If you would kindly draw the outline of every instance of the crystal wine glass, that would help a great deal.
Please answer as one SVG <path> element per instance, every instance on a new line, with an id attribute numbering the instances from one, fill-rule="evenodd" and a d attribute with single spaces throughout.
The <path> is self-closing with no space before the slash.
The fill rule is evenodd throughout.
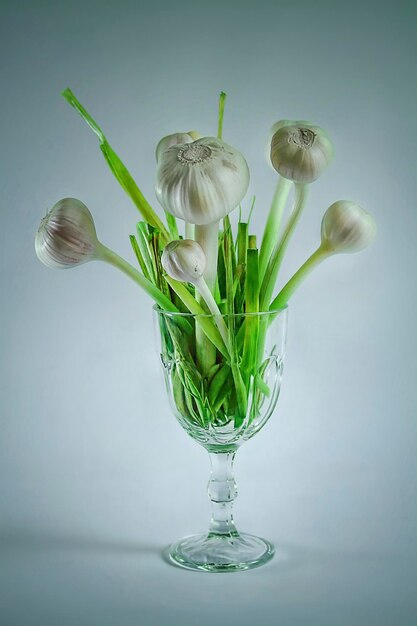
<path id="1" fill-rule="evenodd" d="M 168 312 L 154 306 L 157 343 L 170 405 L 176 418 L 187 433 L 208 451 L 211 463 L 211 473 L 208 485 L 208 494 L 211 501 L 212 516 L 208 532 L 181 539 L 170 547 L 169 556 L 175 564 L 189 569 L 209 571 L 232 571 L 248 569 L 262 565 L 271 559 L 274 553 L 273 545 L 265 539 L 237 531 L 233 517 L 232 508 L 237 492 L 233 472 L 233 464 L 236 452 L 241 445 L 256 434 L 265 424 L 273 412 L 280 392 L 287 327 L 287 307 L 278 311 L 221 316 L 233 338 L 234 354 L 222 354 L 217 350 L 210 371 L 203 371 L 196 348 L 196 335 L 210 323 L 213 327 L 219 323 L 219 316 Z M 248 336 L 257 348 L 247 357 L 244 351 Z"/>

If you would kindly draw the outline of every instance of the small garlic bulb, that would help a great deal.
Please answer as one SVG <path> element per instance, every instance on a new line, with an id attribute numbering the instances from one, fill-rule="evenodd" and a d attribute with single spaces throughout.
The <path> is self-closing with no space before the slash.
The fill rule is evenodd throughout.
<path id="1" fill-rule="evenodd" d="M 184 239 L 186 240 L 179 240 L 171 241 L 164 249 L 161 260 L 163 268 L 171 278 L 181 282 L 189 282 L 195 284 L 202 278 L 206 264 L 206 260 L 205 255 L 200 245 L 194 240 Z"/>
<path id="2" fill-rule="evenodd" d="M 321 236 L 322 240 L 321 249 L 330 253 L 352 253 L 363 249 L 369 245 L 374 239 L 376 235 L 376 224 L 374 218 L 367 212 L 354 202 L 348 201 L 337 201 L 328 208 L 323 218 L 321 228 Z"/>
<path id="3" fill-rule="evenodd" d="M 162 138 L 157 145 L 156 150 L 156 160 L 158 163 L 163 152 L 173 145 L 192 143 L 194 140 L 190 133 L 176 133 L 174 134 L 168 135 Z"/>
<path id="4" fill-rule="evenodd" d="M 158 164 L 155 189 L 158 200 L 166 211 L 183 220 L 198 225 L 212 224 L 223 218 L 237 206 L 246 194 L 249 183 L 249 170 L 245 159 L 239 151 L 219 139 L 211 137 L 204 137 L 191 143 L 175 145 L 162 152 Z"/>
<path id="5" fill-rule="evenodd" d="M 283 120 L 276 123 L 272 128 L 272 137 L 270 147 L 270 160 L 275 170 L 285 178 L 300 183 L 311 183 L 319 177 L 330 162 L 333 155 L 333 146 L 326 132 L 321 128 L 304 121 L 295 121 Z"/>
<path id="6" fill-rule="evenodd" d="M 51 210 L 42 220 L 35 238 L 35 250 L 39 260 L 47 266 L 53 268 L 69 268 L 101 257 L 99 253 L 101 245 L 98 240 L 92 215 L 88 209 L 81 201 L 74 198 L 66 198 L 57 202 Z"/>

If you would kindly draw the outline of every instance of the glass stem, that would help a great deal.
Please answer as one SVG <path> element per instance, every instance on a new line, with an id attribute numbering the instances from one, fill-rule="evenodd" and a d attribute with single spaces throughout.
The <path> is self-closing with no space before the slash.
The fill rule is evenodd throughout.
<path id="1" fill-rule="evenodd" d="M 209 535 L 218 535 L 239 536 L 234 523 L 232 510 L 234 501 L 237 495 L 237 489 L 233 473 L 233 464 L 236 452 L 218 453 L 209 453 L 211 465 L 211 473 L 208 485 L 208 494 L 211 501 L 212 513 L 212 517 L 209 530 Z"/>

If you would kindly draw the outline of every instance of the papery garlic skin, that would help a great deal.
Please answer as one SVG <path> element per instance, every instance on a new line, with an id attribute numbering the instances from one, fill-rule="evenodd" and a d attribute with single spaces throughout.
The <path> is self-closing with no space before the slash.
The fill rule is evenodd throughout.
<path id="1" fill-rule="evenodd" d="M 324 130 L 305 121 L 297 121 L 281 120 L 272 127 L 272 136 L 270 148 L 270 160 L 275 170 L 285 178 L 303 184 L 311 183 L 319 177 L 331 161 L 334 152 L 331 140 Z"/>
<path id="2" fill-rule="evenodd" d="M 161 262 L 164 269 L 170 277 L 181 282 L 189 282 L 195 285 L 202 278 L 206 265 L 206 258 L 202 248 L 196 241 L 188 239 L 183 240 L 176 240 L 169 243 L 165 248 L 162 255 Z"/>
<path id="3" fill-rule="evenodd" d="M 40 261 L 50 268 L 66 269 L 96 259 L 100 258 L 100 249 L 101 245 L 98 241 L 93 217 L 84 203 L 74 198 L 64 198 L 56 203 L 51 210 L 42 220 L 35 238 L 35 251 Z"/>
<path id="4" fill-rule="evenodd" d="M 247 192 L 250 177 L 248 165 L 240 152 L 221 140 L 213 137 L 204 137 L 191 143 L 172 146 L 163 152 L 158 163 L 155 191 L 159 202 L 164 209 L 179 218 L 197 225 L 205 225 L 217 222 L 233 210 L 241 201 Z"/>
<path id="5" fill-rule="evenodd" d="M 367 212 L 354 202 L 348 201 L 337 201 L 330 206 L 323 217 L 321 228 L 321 236 L 322 240 L 321 249 L 330 253 L 353 253 L 367 247 L 375 239 L 377 227 L 374 218 Z"/>
<path id="6" fill-rule="evenodd" d="M 274 125 L 270 129 L 267 140 L 265 144 L 264 153 L 265 159 L 269 166 L 276 171 L 272 163 L 271 158 L 271 145 L 272 139 L 277 131 L 282 127 L 286 125 L 291 125 L 295 122 L 288 120 L 281 120 L 273 124 Z M 303 124 L 308 122 L 297 122 Z"/>
<path id="7" fill-rule="evenodd" d="M 155 153 L 157 164 L 161 156 L 165 150 L 174 145 L 192 143 L 195 139 L 188 133 L 176 133 L 165 136 L 161 139 L 157 145 Z"/>

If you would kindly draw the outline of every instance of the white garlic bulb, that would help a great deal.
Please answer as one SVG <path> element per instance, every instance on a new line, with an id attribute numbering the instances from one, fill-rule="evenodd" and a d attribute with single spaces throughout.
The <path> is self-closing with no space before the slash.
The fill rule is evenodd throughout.
<path id="1" fill-rule="evenodd" d="M 51 210 L 42 220 L 35 238 L 35 250 L 39 260 L 47 266 L 53 268 L 68 268 L 96 259 L 100 258 L 100 244 L 97 238 L 95 226 L 92 215 L 88 209 L 81 201 L 74 198 L 64 198 L 55 204 Z"/>
<path id="2" fill-rule="evenodd" d="M 239 151 L 219 139 L 212 137 L 204 137 L 191 143 L 175 145 L 169 148 L 162 153 L 158 163 L 155 191 L 159 202 L 166 211 L 185 221 L 198 225 L 212 224 L 223 218 L 239 204 L 247 192 L 249 181 L 249 170 L 245 159 Z"/>
<path id="3" fill-rule="evenodd" d="M 181 282 L 189 282 L 195 284 L 200 280 L 203 275 L 206 264 L 206 260 L 205 255 L 200 245 L 194 240 L 184 239 L 186 240 L 175 240 L 166 245 L 163 252 L 161 260 L 164 269 L 170 277 Z"/>
<path id="4" fill-rule="evenodd" d="M 266 141 L 264 149 L 264 153 L 265 159 L 269 166 L 276 171 L 272 163 L 271 158 L 271 145 L 272 139 L 275 134 L 282 126 L 287 125 L 293 124 L 293 122 L 286 120 L 281 120 L 275 123 L 274 123 L 269 132 L 268 137 Z"/>
<path id="5" fill-rule="evenodd" d="M 321 236 L 322 240 L 321 249 L 333 253 L 352 253 L 363 249 L 369 245 L 374 239 L 376 234 L 376 224 L 374 218 L 367 212 L 354 202 L 348 201 L 337 201 L 328 208 L 323 218 L 321 228 Z"/>
<path id="6" fill-rule="evenodd" d="M 194 140 L 190 133 L 174 133 L 176 134 L 171 134 L 164 137 L 158 142 L 156 149 L 156 161 L 158 162 L 163 152 L 173 145 L 192 143 Z"/>
<path id="7" fill-rule="evenodd" d="M 270 160 L 275 170 L 285 178 L 300 183 L 311 183 L 319 177 L 331 161 L 333 154 L 333 146 L 326 132 L 321 128 L 304 121 L 297 121 L 281 120 L 272 127 L 272 137 L 270 147 Z"/>

